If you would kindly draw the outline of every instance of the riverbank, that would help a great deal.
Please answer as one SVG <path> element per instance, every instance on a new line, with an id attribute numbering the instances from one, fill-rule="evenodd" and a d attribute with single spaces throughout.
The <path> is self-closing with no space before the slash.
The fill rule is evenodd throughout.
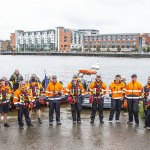
<path id="1" fill-rule="evenodd" d="M 0 55 L 37 55 L 52 56 L 87 56 L 102 57 L 124 57 L 139 58 L 150 58 L 150 54 L 146 53 L 137 53 L 125 52 L 127 53 L 123 52 L 105 52 L 97 53 L 77 52 L 14 52 L 16 53 L 10 52 L 0 52 Z"/>

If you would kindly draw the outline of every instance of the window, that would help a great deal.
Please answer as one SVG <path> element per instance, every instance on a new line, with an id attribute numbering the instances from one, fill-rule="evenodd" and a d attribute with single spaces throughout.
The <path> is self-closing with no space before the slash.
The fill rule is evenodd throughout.
<path id="1" fill-rule="evenodd" d="M 116 40 L 116 35 L 113 35 L 112 38 L 112 40 Z"/>
<path id="2" fill-rule="evenodd" d="M 134 34 L 132 37 L 132 40 L 136 40 L 136 36 Z"/>
<path id="3" fill-rule="evenodd" d="M 122 48 L 125 48 L 125 42 L 122 42 Z"/>
<path id="4" fill-rule="evenodd" d="M 122 37 L 122 40 L 126 40 L 126 36 L 124 34 Z"/>
<path id="5" fill-rule="evenodd" d="M 106 40 L 106 36 L 102 36 L 102 39 L 105 40 Z"/>
<path id="6" fill-rule="evenodd" d="M 112 48 L 115 48 L 115 42 L 112 42 Z"/>
<path id="7" fill-rule="evenodd" d="M 111 36 L 107 36 L 107 40 L 111 40 Z"/>
<path id="8" fill-rule="evenodd" d="M 117 40 L 121 40 L 121 35 L 117 35 Z"/>

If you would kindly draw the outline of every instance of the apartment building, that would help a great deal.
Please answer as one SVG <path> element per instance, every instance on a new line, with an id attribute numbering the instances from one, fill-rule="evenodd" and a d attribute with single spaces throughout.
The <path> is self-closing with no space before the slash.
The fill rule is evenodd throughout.
<path id="1" fill-rule="evenodd" d="M 56 45 L 56 41 L 55 37 L 56 31 L 53 29 L 48 29 L 50 30 L 34 31 L 30 31 L 16 30 L 16 46 L 17 50 L 21 51 L 25 51 L 27 50 L 31 51 L 35 50 L 39 51 L 37 50 L 55 50 Z"/>
<path id="2" fill-rule="evenodd" d="M 10 46 L 13 51 L 16 51 L 16 33 L 11 33 L 10 38 Z"/>
<path id="3" fill-rule="evenodd" d="M 0 51 L 7 51 L 8 49 L 9 41 L 5 40 L 7 41 L 0 40 Z"/>
<path id="4" fill-rule="evenodd" d="M 125 50 L 129 49 L 132 50 L 136 48 L 143 49 L 141 48 L 145 46 L 145 38 L 139 33 L 125 33 L 121 34 L 122 33 L 118 34 L 104 34 L 90 35 L 86 35 L 84 36 L 84 40 L 83 44 L 84 46 L 84 50 L 91 49 L 95 50 L 99 47 L 100 49 L 105 51 L 106 50 L 109 48 L 111 50 L 117 50 L 117 48 L 122 48 L 120 49 Z"/>

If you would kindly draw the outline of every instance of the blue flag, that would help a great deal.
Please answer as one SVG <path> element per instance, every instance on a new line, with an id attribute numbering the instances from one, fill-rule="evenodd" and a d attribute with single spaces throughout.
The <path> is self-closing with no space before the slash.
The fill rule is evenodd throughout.
<path id="1" fill-rule="evenodd" d="M 48 78 L 45 72 L 45 88 L 46 90 L 49 80 L 48 82 Z"/>

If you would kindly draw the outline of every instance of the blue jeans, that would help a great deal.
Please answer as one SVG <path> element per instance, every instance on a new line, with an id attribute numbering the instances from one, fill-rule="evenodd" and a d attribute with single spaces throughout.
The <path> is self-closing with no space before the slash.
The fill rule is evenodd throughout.
<path id="1" fill-rule="evenodd" d="M 119 120 L 120 116 L 120 113 L 122 105 L 122 100 L 118 99 L 113 99 L 112 97 L 111 102 L 111 106 L 109 118 L 110 121 L 113 120 L 114 113 L 116 112 L 116 114 L 115 119 L 118 120 Z"/>

